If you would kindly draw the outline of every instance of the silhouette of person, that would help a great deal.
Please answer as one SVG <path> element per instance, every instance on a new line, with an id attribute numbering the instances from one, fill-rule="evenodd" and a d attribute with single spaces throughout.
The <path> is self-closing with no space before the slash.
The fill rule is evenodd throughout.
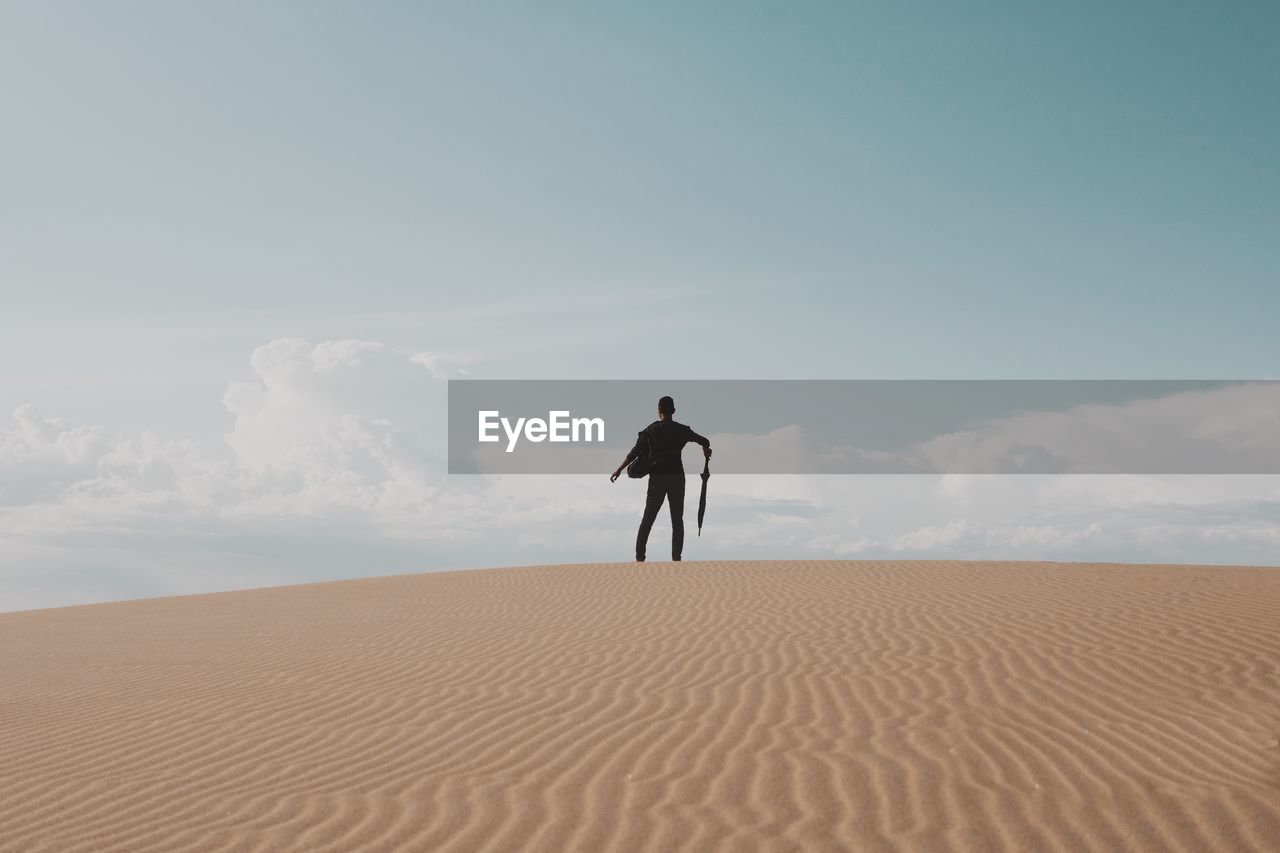
<path id="1" fill-rule="evenodd" d="M 672 526 L 672 561 L 681 561 L 684 534 L 683 511 L 686 478 L 680 454 L 686 443 L 693 442 L 702 446 L 704 455 L 709 459 L 712 453 L 709 440 L 693 431 L 690 427 L 672 420 L 675 410 L 673 398 L 664 395 L 658 402 L 658 419 L 640 432 L 636 443 L 618 468 L 609 478 L 612 483 L 633 460 L 647 453 L 652 453 L 645 506 L 636 541 L 636 561 L 643 562 L 646 557 L 646 546 L 650 531 L 664 500 L 668 503 Z"/>

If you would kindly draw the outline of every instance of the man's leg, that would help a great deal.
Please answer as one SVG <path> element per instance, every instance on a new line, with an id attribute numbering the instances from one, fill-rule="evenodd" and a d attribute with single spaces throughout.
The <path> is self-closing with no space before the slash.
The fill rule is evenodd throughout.
<path id="1" fill-rule="evenodd" d="M 637 535 L 635 552 L 637 561 L 644 561 L 646 557 L 646 546 L 652 526 L 661 507 L 665 491 L 659 486 L 656 475 L 650 475 L 648 481 L 645 506 Z"/>
<path id="2" fill-rule="evenodd" d="M 666 488 L 672 527 L 672 561 L 681 561 L 683 541 L 684 537 L 683 512 L 685 490 L 685 476 L 681 474 L 672 474 Z"/>

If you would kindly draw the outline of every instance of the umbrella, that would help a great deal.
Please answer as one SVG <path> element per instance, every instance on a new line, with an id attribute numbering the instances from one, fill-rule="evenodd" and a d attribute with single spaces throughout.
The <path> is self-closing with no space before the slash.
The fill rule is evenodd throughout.
<path id="1" fill-rule="evenodd" d="M 704 460 L 704 470 L 700 475 L 702 483 L 697 517 L 698 529 L 698 536 L 700 537 L 704 517 L 706 508 L 707 490 L 707 484 L 710 476 L 709 469 L 709 457 Z"/>

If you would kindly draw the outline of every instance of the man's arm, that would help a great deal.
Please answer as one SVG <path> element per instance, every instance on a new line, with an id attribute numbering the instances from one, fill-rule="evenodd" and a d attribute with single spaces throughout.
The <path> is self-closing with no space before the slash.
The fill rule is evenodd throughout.
<path id="1" fill-rule="evenodd" d="M 625 468 L 636 458 L 640 456 L 643 452 L 641 445 L 643 441 L 643 437 L 638 437 L 636 443 L 626 456 L 620 465 L 610 476 L 610 481 L 615 482 Z"/>
<path id="2" fill-rule="evenodd" d="M 705 457 L 710 458 L 711 454 L 710 440 L 698 434 L 690 428 L 689 431 L 689 440 L 702 446 Z"/>

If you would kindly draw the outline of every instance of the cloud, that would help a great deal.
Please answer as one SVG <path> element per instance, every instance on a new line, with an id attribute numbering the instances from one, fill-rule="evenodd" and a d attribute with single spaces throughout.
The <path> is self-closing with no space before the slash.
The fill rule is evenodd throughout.
<path id="1" fill-rule="evenodd" d="M 256 378 L 249 382 L 231 382 L 222 402 L 234 421 L 224 440 L 233 454 L 238 493 L 219 512 L 228 518 L 327 517 L 337 524 L 357 523 L 441 536 L 451 535 L 440 527 L 459 502 L 445 500 L 440 493 L 444 468 L 442 424 L 445 400 L 439 365 L 422 356 L 402 353 L 375 342 L 345 340 L 312 345 L 299 339 L 278 339 L 256 349 L 250 360 Z"/>
<path id="2" fill-rule="evenodd" d="M 226 384 L 222 442 L 210 445 L 146 430 L 123 435 L 107 426 L 73 424 L 22 405 L 0 431 L 0 610 L 118 598 L 448 568 L 629 558 L 645 484 L 606 478 L 616 459 L 591 476 L 448 477 L 445 473 L 445 378 L 452 368 L 431 357 L 357 339 L 320 342 L 282 337 L 252 350 L 248 375 Z M 686 510 L 689 558 L 895 557 L 1148 560 L 1270 563 L 1280 542 L 1280 477 L 968 476 L 717 476 L 711 477 L 707 532 L 700 540 L 691 534 L 697 483 L 691 477 Z M 778 434 L 780 454 L 803 453 L 803 435 Z M 664 513 L 650 548 L 661 554 L 667 534 Z"/>
<path id="3" fill-rule="evenodd" d="M 974 540 L 980 533 L 980 529 L 963 519 L 957 519 L 942 525 L 931 525 L 919 528 L 896 538 L 890 543 L 890 547 L 895 550 L 930 551 L 936 550 L 940 547 L 951 547 L 967 540 Z"/>
<path id="4" fill-rule="evenodd" d="M 618 490 L 605 500 L 583 498 L 580 478 L 543 478 L 541 483 L 446 477 L 444 459 L 445 363 L 423 354 L 401 352 L 376 342 L 346 340 L 317 343 L 279 338 L 252 351 L 249 378 L 229 382 L 222 397 L 228 425 L 221 444 L 211 446 L 147 431 L 125 435 L 103 426 L 73 425 L 22 405 L 0 431 L 0 577 L 0 609 L 53 604 L 123 596 L 244 586 L 247 576 L 268 583 L 508 562 L 550 561 L 565 550 L 565 526 L 572 522 L 601 531 L 631 523 Z M 47 577 L 44 587 L 30 578 Z"/>
<path id="5" fill-rule="evenodd" d="M 718 432 L 711 435 L 715 449 L 725 458 L 748 460 L 753 471 L 801 474 L 824 474 L 835 472 L 874 474 L 930 473 L 930 467 L 913 452 L 892 452 L 825 443 L 815 440 L 810 431 L 801 425 L 789 424 L 761 434 Z"/>
<path id="6" fill-rule="evenodd" d="M 30 404 L 18 407 L 12 414 L 14 428 L 0 432 L 0 506 L 23 504 L 55 496 L 69 484 L 93 475 L 97 460 L 111 447 L 111 440 L 100 427 L 69 427 L 62 419 L 42 417 Z"/>
<path id="7" fill-rule="evenodd" d="M 1076 405 L 1060 411 L 1036 411 L 994 420 L 978 428 L 950 433 L 919 444 L 911 453 L 928 461 L 928 469 L 941 472 L 1014 473 L 1021 471 L 1071 473 L 1144 472 L 1200 473 L 1246 473 L 1280 470 L 1280 382 L 1253 382 L 1110 404 Z"/>
<path id="8" fill-rule="evenodd" d="M 0 432 L 0 469 L 4 474 L 5 529 L 52 536 L 102 527 L 143 527 L 185 522 L 283 517 L 327 517 L 336 523 L 378 525 L 418 515 L 439 488 L 443 463 L 433 431 L 443 404 L 442 383 L 423 361 L 369 341 L 337 341 L 314 345 L 295 339 L 280 339 L 255 349 L 250 360 L 254 379 L 230 384 L 222 399 L 232 422 L 223 447 L 210 449 L 185 440 L 163 438 L 148 432 L 133 436 L 117 436 L 101 426 L 70 426 L 56 418 L 42 418 L 25 405 L 14 413 L 15 428 Z"/>
<path id="9" fill-rule="evenodd" d="M 1129 394 L 1157 394 L 1119 402 L 1078 404 L 1036 410 L 982 419 L 964 428 L 956 428 L 955 388 L 939 391 L 923 390 L 907 405 L 899 400 L 868 400 L 850 409 L 837 394 L 804 414 L 809 420 L 758 432 L 716 432 L 710 435 L 722 459 L 738 471 L 754 473 L 843 474 L 1216 474 L 1280 473 L 1280 382 L 1257 381 L 1219 385 L 1201 390 L 1165 391 L 1162 386 L 1139 383 Z M 1030 404 L 1037 395 L 1020 387 L 1027 386 L 1044 394 L 1055 391 L 1053 382 L 1033 383 L 974 383 L 973 394 L 979 397 L 1000 391 L 998 405 L 1007 406 L 1022 393 Z M 860 435 L 881 447 L 842 444 L 848 435 Z M 1085 383 L 1097 395 L 1108 389 L 1108 382 Z M 978 399 L 971 415 L 987 410 Z M 486 470 L 511 470 L 510 460 L 505 467 L 491 467 Z M 883 427 L 886 418 L 895 428 Z"/>

